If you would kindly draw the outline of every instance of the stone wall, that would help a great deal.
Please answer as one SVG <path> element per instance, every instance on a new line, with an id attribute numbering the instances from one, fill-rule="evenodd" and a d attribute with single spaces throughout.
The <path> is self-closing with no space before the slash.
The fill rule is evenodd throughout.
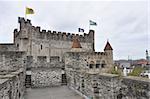
<path id="1" fill-rule="evenodd" d="M 27 72 L 29 72 L 32 74 L 28 74 L 26 75 L 31 75 L 31 87 L 45 87 L 60 86 L 62 83 L 62 75 L 64 72 L 64 62 L 60 61 L 59 57 L 57 56 L 52 56 L 49 61 L 48 61 L 46 56 L 38 56 L 36 62 L 35 59 L 31 56 L 27 56 Z"/>
<path id="2" fill-rule="evenodd" d="M 17 51 L 0 51 L 0 71 L 11 71 L 16 70 L 20 68 L 25 68 L 25 61 L 26 59 L 25 52 Z"/>
<path id="3" fill-rule="evenodd" d="M 40 27 L 36 26 L 38 27 L 33 26 L 30 20 L 18 17 L 18 21 L 20 25 L 20 29 L 19 30 L 17 29 L 14 30 L 14 42 L 17 46 L 18 45 L 20 51 L 26 51 L 28 56 L 35 56 L 33 57 L 40 56 L 59 56 L 61 60 L 62 58 L 64 53 L 70 50 L 72 46 L 72 42 L 74 37 L 77 37 L 81 43 L 83 49 L 87 51 L 94 51 L 94 31 L 92 30 L 89 31 L 89 33 L 85 33 L 82 35 L 72 33 L 68 33 L 62 32 L 53 31 L 47 30 L 49 31 L 44 30 L 40 30 Z"/>
<path id="4" fill-rule="evenodd" d="M 0 51 L 17 51 L 18 50 L 17 46 L 13 43 L 0 43 Z"/>
<path id="5" fill-rule="evenodd" d="M 50 60 L 48 60 L 49 58 L 46 57 L 48 56 L 37 56 L 37 60 L 34 59 L 33 56 L 27 56 L 27 64 L 26 65 L 27 69 L 30 68 L 54 68 L 52 67 L 60 68 L 64 68 L 64 62 L 60 61 L 58 56 L 52 56 L 51 55 Z"/>
<path id="6" fill-rule="evenodd" d="M 68 69 L 66 68 L 71 68 L 75 70 L 81 69 L 93 72 L 103 72 L 109 68 L 113 66 L 112 58 L 109 59 L 108 57 L 110 56 L 105 52 L 67 52 L 65 55 L 65 68 Z"/>
<path id="7" fill-rule="evenodd" d="M 60 68 L 40 68 L 36 69 L 34 68 L 30 70 L 32 71 L 31 74 L 31 83 L 32 87 L 49 87 L 56 86 L 60 86 L 62 82 L 62 78 L 63 70 Z"/>
<path id="8" fill-rule="evenodd" d="M 8 74 L 8 72 L 4 73 L 5 72 L 0 72 L 0 99 L 25 99 L 23 98 L 24 96 L 25 88 L 24 83 L 25 85 L 25 72 L 23 68 L 20 69 L 16 71 L 11 72 L 11 70 Z"/>
<path id="9" fill-rule="evenodd" d="M 68 41 L 54 40 L 48 40 L 34 39 L 36 40 L 32 40 L 32 50 L 31 54 L 34 56 L 47 56 L 48 58 L 52 56 L 59 56 L 60 58 L 61 60 L 65 52 L 67 52 L 71 51 L 72 43 L 72 41 Z M 81 42 L 82 49 L 84 49 L 86 51 L 90 51 L 94 50 L 92 48 L 92 43 L 88 43 L 87 41 L 87 43 Z"/>
<path id="10" fill-rule="evenodd" d="M 24 38 L 31 38 L 32 35 L 32 38 L 41 39 L 45 39 L 50 40 L 48 39 L 59 41 L 72 41 L 72 40 L 74 36 L 78 37 L 81 42 L 93 42 L 94 38 L 94 30 L 90 30 L 88 34 L 85 33 L 82 35 L 71 33 L 62 32 L 58 31 L 45 30 L 41 30 L 39 26 L 36 26 L 36 27 L 32 25 L 31 20 L 27 19 L 26 21 L 24 18 L 20 17 L 18 19 L 18 23 L 20 24 L 20 28 L 18 32 L 18 29 L 15 29 L 14 32 L 14 37 L 17 38 L 17 37 Z"/>
<path id="11" fill-rule="evenodd" d="M 102 73 L 96 74 L 98 73 L 90 73 L 83 71 L 79 71 L 70 70 L 66 71 L 67 74 L 68 86 L 88 99 L 149 99 L 150 97 L 150 80 L 146 78 L 130 77 L 124 77 L 120 78 L 119 76 L 111 74 Z"/>
<path id="12" fill-rule="evenodd" d="M 25 86 L 25 76 L 26 66 L 25 68 L 26 59 L 25 52 L 17 51 L 11 51 L 5 50 L 7 51 L 0 51 L 0 99 L 23 99 L 23 97 L 25 89 L 24 84 Z"/>
<path id="13" fill-rule="evenodd" d="M 132 76 L 128 77 L 123 77 L 120 90 L 119 89 L 119 94 L 117 95 L 118 99 L 120 98 L 127 99 L 150 99 L 150 80 L 147 78 L 135 77 L 131 77 Z"/>
<path id="14" fill-rule="evenodd" d="M 67 72 L 67 74 L 68 86 L 72 88 L 74 90 L 78 92 L 82 95 L 89 99 L 93 98 L 94 99 L 118 99 L 116 98 L 117 96 L 117 91 L 120 85 L 119 81 L 118 76 L 115 75 L 103 74 L 87 73 L 83 71 L 81 72 L 74 71 L 71 71 Z"/>

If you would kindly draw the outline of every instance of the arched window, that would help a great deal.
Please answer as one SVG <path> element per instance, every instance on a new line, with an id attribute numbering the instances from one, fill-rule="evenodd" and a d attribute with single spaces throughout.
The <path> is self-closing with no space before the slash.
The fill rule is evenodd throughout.
<path id="1" fill-rule="evenodd" d="M 90 68 L 94 68 L 94 63 L 95 62 L 91 61 L 89 67 Z"/>
<path id="2" fill-rule="evenodd" d="M 19 47 L 19 44 L 17 44 L 17 47 Z"/>

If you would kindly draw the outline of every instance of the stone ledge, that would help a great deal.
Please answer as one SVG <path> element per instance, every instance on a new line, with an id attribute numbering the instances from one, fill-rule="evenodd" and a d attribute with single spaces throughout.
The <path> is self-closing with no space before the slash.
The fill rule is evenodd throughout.
<path id="1" fill-rule="evenodd" d="M 63 67 L 53 66 L 49 67 L 45 67 L 39 66 L 41 67 L 30 67 L 30 69 L 40 69 L 44 68 L 43 69 L 45 68 L 50 69 L 55 68 L 59 69 L 57 68 L 65 68 Z"/>
<path id="2" fill-rule="evenodd" d="M 0 90 L 4 87 L 9 80 L 10 79 L 5 79 L 7 78 L 3 79 L 0 79 Z"/>
<path id="3" fill-rule="evenodd" d="M 125 77 L 123 77 L 123 79 L 136 80 L 136 81 L 149 82 L 150 84 L 150 79 L 141 77 L 129 76 Z"/>
<path id="4" fill-rule="evenodd" d="M 0 79 L 0 85 L 8 81 L 10 79 Z"/>

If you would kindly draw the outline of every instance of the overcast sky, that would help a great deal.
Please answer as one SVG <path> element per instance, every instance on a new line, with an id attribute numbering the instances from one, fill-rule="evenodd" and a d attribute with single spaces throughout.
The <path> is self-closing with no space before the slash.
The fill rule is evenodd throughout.
<path id="1" fill-rule="evenodd" d="M 51 30 L 61 31 L 73 33 L 78 33 L 78 27 L 85 29 L 86 34 L 89 30 L 89 20 L 95 21 L 99 25 L 90 28 L 95 30 L 95 47 L 96 51 L 103 51 L 103 50 L 108 38 L 114 50 L 114 59 L 127 59 L 129 55 L 129 57 L 133 59 L 145 58 L 145 51 L 147 48 L 150 52 L 150 46 L 148 46 L 148 35 L 150 32 L 150 22 L 148 19 L 150 16 L 149 0 L 119 0 L 89 1 L 59 1 L 37 0 L 12 0 L 8 1 L 4 0 L 0 0 L 0 43 L 9 42 L 13 42 L 13 30 L 18 27 L 18 16 L 24 17 L 25 9 L 26 6 L 34 9 L 35 13 L 34 15 L 28 15 L 27 18 L 31 19 L 33 25 L 37 26 L 41 26 L 42 29 Z"/>

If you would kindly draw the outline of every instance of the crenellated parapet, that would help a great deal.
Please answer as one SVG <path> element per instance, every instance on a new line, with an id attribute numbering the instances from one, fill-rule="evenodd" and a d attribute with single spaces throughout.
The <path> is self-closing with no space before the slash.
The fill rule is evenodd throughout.
<path id="1" fill-rule="evenodd" d="M 27 19 L 26 20 L 22 17 L 18 17 L 18 23 L 23 24 L 30 24 L 31 26 L 31 20 Z"/>
<path id="2" fill-rule="evenodd" d="M 31 35 L 29 34 L 32 34 L 32 38 L 39 39 L 54 40 L 70 41 L 73 41 L 73 38 L 76 37 L 78 38 L 80 42 L 88 42 L 86 43 L 90 42 L 88 43 L 94 42 L 94 30 L 90 30 L 89 33 L 85 33 L 82 35 L 77 34 L 73 33 L 69 33 L 57 31 L 45 30 L 42 29 L 41 31 L 41 27 L 37 26 L 33 26 L 32 27 L 31 20 L 27 19 L 27 20 L 23 18 L 19 17 L 18 20 L 18 21 L 20 25 L 20 29 L 19 32 L 16 28 L 14 31 L 14 37 L 16 37 L 20 34 L 21 34 L 20 37 L 23 38 L 31 38 Z"/>
<path id="3" fill-rule="evenodd" d="M 107 53 L 105 52 L 93 52 L 92 55 L 99 56 L 100 55 L 107 56 Z"/>
<path id="4" fill-rule="evenodd" d="M 18 29 L 14 29 L 14 37 L 17 37 L 19 34 Z"/>
<path id="5" fill-rule="evenodd" d="M 93 39 L 90 33 L 87 34 L 85 33 L 82 35 L 71 33 L 62 32 L 58 31 L 54 31 L 48 30 L 49 31 L 44 30 L 40 30 L 40 27 L 35 27 L 34 30 L 35 32 L 36 30 L 35 34 L 36 32 L 35 37 L 39 39 L 55 40 L 69 41 L 73 41 L 73 38 L 76 37 L 77 37 L 80 42 L 93 42 Z"/>
<path id="6" fill-rule="evenodd" d="M 109 55 L 105 52 L 67 52 L 67 53 L 69 56 L 70 58 L 70 56 L 79 55 L 84 56 L 95 57 L 99 58 L 97 57 L 104 57 Z"/>

